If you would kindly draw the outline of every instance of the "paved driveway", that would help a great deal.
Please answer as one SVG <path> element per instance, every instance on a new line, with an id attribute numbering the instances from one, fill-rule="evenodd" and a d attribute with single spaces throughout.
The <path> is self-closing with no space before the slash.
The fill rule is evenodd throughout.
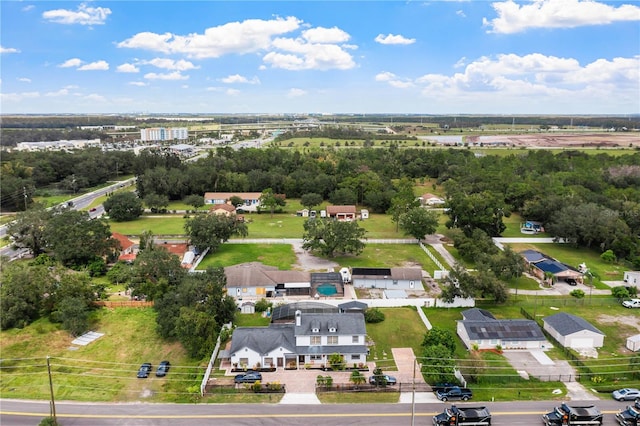
<path id="1" fill-rule="evenodd" d="M 514 368 L 519 372 L 524 372 L 528 375 L 543 381 L 560 381 L 567 382 L 575 380 L 576 373 L 572 366 L 566 361 L 551 360 L 543 351 L 535 351 L 535 354 L 530 351 L 519 350 L 510 351 L 506 350 L 503 354 Z"/>

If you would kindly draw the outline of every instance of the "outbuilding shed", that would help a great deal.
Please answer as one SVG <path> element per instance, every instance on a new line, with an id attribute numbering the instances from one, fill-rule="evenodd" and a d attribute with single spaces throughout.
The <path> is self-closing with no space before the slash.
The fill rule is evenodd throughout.
<path id="1" fill-rule="evenodd" d="M 640 334 L 636 334 L 638 335 L 631 336 L 627 338 L 626 345 L 627 349 L 636 352 L 640 351 Z"/>
<path id="2" fill-rule="evenodd" d="M 543 318 L 544 329 L 559 342 L 562 346 L 574 349 L 596 348 L 603 347 L 605 334 L 582 318 L 568 313 L 559 313 L 557 314 Z"/>

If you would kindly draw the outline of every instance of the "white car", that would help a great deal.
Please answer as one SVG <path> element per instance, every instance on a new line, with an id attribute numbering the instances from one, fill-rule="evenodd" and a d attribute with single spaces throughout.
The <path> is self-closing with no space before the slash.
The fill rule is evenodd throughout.
<path id="1" fill-rule="evenodd" d="M 640 308 L 640 299 L 629 299 L 631 300 L 626 300 L 622 302 L 622 304 L 624 307 L 631 308 Z"/>

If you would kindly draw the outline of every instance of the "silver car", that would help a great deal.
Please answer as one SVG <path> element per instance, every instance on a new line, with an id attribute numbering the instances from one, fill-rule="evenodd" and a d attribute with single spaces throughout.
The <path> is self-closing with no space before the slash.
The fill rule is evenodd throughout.
<path id="1" fill-rule="evenodd" d="M 618 401 L 623 401 L 640 400 L 640 390 L 633 388 L 625 388 L 612 392 L 612 398 Z"/>

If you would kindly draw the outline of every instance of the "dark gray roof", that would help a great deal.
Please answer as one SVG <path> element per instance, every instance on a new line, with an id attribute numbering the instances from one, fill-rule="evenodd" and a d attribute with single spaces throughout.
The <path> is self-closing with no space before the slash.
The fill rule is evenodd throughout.
<path id="1" fill-rule="evenodd" d="M 312 284 L 319 283 L 338 283 L 342 284 L 343 282 L 342 275 L 338 272 L 310 272 L 310 281 Z"/>
<path id="2" fill-rule="evenodd" d="M 320 302 L 314 302 L 296 302 L 274 307 L 271 314 L 272 321 L 293 321 L 297 310 L 300 310 L 303 314 L 308 313 L 315 313 L 338 312 L 338 308 L 332 305 Z"/>
<path id="3" fill-rule="evenodd" d="M 267 327 L 239 327 L 234 330 L 232 337 L 232 344 L 229 352 L 232 354 L 246 347 L 262 354 L 267 353 L 277 348 L 282 347 L 292 352 L 295 352 L 295 340 L 292 324 L 272 324 Z"/>
<path id="4" fill-rule="evenodd" d="M 587 330 L 599 334 L 604 335 L 604 333 L 596 328 L 588 322 L 582 318 L 568 313 L 559 313 L 542 319 L 543 321 L 548 324 L 559 333 L 564 336 L 566 336 L 580 331 Z"/>
<path id="5" fill-rule="evenodd" d="M 325 335 L 329 334 L 329 323 L 337 323 L 337 335 L 362 335 L 366 334 L 364 315 L 358 312 L 354 313 L 347 313 L 301 314 L 300 320 L 301 326 L 296 326 L 294 332 L 296 336 L 301 335 L 312 335 L 312 323 L 319 322 L 320 335 Z"/>
<path id="6" fill-rule="evenodd" d="M 346 302 L 338 305 L 339 309 L 344 311 L 353 310 L 364 310 L 368 308 L 368 305 L 365 303 L 353 300 L 352 301 Z"/>
<path id="7" fill-rule="evenodd" d="M 474 320 L 478 321 L 487 320 L 497 320 L 489 311 L 477 308 L 472 308 L 462 312 L 463 320 Z"/>
<path id="8" fill-rule="evenodd" d="M 542 331 L 535 321 L 522 319 L 513 319 L 509 320 L 484 320 L 480 321 L 468 320 L 461 321 L 466 330 L 468 335 L 471 340 L 489 340 L 494 339 L 518 341 L 542 341 L 546 339 Z"/>

